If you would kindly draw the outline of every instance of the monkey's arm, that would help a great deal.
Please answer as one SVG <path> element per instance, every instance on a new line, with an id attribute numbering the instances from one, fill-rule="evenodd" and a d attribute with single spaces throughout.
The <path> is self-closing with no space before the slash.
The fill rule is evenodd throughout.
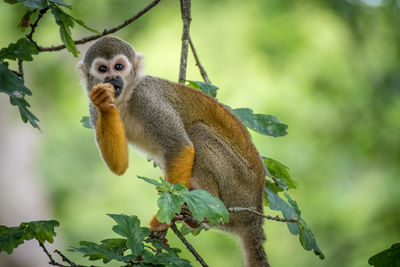
<path id="1" fill-rule="evenodd" d="M 113 87 L 109 84 L 100 84 L 93 87 L 89 95 L 92 102 L 98 109 L 96 125 L 96 137 L 99 149 L 104 160 L 112 172 L 118 175 L 122 175 L 126 170 L 128 166 L 128 148 L 123 125 L 120 116 L 120 111 L 114 106 Z"/>

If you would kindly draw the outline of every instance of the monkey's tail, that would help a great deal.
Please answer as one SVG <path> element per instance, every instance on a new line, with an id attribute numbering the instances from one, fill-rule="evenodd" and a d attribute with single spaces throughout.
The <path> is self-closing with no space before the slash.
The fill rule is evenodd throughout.
<path id="1" fill-rule="evenodd" d="M 264 232 L 262 227 L 262 223 L 261 223 L 257 225 L 257 224 L 242 226 L 238 234 L 243 248 L 244 253 L 245 265 L 247 267 L 271 267 L 268 263 L 266 254 L 262 243 L 266 240 Z"/>

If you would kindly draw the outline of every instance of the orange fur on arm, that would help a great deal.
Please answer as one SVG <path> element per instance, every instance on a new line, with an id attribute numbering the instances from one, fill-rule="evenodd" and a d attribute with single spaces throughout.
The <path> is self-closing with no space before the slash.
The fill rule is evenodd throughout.
<path id="1" fill-rule="evenodd" d="M 123 125 L 120 116 L 119 110 L 115 107 L 106 111 L 98 111 L 98 118 L 96 128 L 96 134 L 98 145 L 104 160 L 112 172 L 118 175 L 122 175 L 126 170 L 128 166 L 128 148 Z"/>
<path id="2" fill-rule="evenodd" d="M 182 151 L 172 163 L 168 167 L 167 171 L 166 180 L 170 183 L 174 184 L 185 183 L 186 188 L 190 189 L 190 178 L 191 178 L 194 159 L 194 148 L 191 146 L 186 146 Z"/>

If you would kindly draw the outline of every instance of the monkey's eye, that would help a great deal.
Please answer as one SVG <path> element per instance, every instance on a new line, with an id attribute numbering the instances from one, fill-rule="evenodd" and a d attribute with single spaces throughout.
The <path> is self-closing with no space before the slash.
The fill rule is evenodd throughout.
<path id="1" fill-rule="evenodd" d="M 104 73 L 107 72 L 108 68 L 105 66 L 103 65 L 98 68 L 99 71 Z"/>
<path id="2" fill-rule="evenodd" d="M 119 63 L 114 66 L 115 70 L 119 70 L 118 71 L 123 69 L 124 67 L 124 65 Z"/>

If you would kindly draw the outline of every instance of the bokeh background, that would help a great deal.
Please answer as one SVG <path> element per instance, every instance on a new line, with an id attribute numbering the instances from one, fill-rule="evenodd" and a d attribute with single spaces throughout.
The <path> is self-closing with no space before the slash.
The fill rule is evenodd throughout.
<path id="1" fill-rule="evenodd" d="M 367 266 L 369 257 L 400 241 L 400 0 L 309 0 L 305 1 L 251 0 L 192 1 L 191 36 L 212 82 L 221 88 L 217 99 L 233 107 L 251 107 L 255 112 L 275 115 L 289 126 L 289 135 L 279 138 L 266 137 L 252 132 L 253 139 L 260 152 L 286 164 L 300 186 L 290 193 L 300 206 L 303 216 L 313 231 L 326 258 L 322 261 L 301 247 L 297 237 L 290 234 L 285 224 L 266 220 L 265 229 L 268 240 L 265 247 L 272 266 Z M 32 105 L 31 109 L 40 119 L 41 132 L 21 122 L 17 109 L 9 104 L 6 95 L 0 93 L 0 224 L 16 225 L 21 221 L 56 218 L 62 225 L 58 228 L 57 247 L 64 250 L 82 240 L 96 241 L 115 236 L 111 229 L 113 222 L 105 213 L 136 214 L 145 226 L 156 211 L 156 192 L 153 187 L 137 179 L 136 175 L 158 178 L 161 174 L 144 156 L 131 150 L 129 171 L 121 177 L 113 176 L 99 157 L 92 130 L 81 127 L 80 118 L 88 113 L 87 106 L 88 100 L 81 86 L 76 66 L 79 60 L 66 51 L 36 55 L 33 62 L 25 63 L 26 84 L 34 93 L 28 100 Z M 164 0 L 150 12 L 115 35 L 124 39 L 145 55 L 145 73 L 176 81 L 178 76 L 182 24 L 180 14 L 179 1 Z M 73 6 L 70 13 L 100 31 L 118 24 L 145 6 L 150 1 L 121 1 L 65 0 Z M 214 230 L 188 239 L 211 266 L 241 266 L 241 251 L 234 237 Z M 0 2 L 0 47 L 4 47 L 24 35 L 16 27 L 23 14 L 23 7 Z M 50 15 L 46 14 L 35 34 L 39 44 L 46 46 L 60 43 L 58 29 Z M 43 253 L 34 242 L 30 252 L 20 252 L 31 245 L 23 245 L 16 259 L 1 255 L 0 266 L 36 266 L 33 259 Z M 202 80 L 190 53 L 187 79 Z M 199 266 L 173 235 L 169 235 L 170 244 L 182 248 L 184 256 Z M 92 34 L 76 26 L 72 34 L 76 38 Z M 69 257 L 81 263 L 85 263 L 77 253 L 65 252 Z M 17 265 L 27 254 L 30 260 L 28 265 Z M 266 209 L 265 214 L 276 215 L 273 211 Z M 77 47 L 83 52 L 87 45 Z"/>

